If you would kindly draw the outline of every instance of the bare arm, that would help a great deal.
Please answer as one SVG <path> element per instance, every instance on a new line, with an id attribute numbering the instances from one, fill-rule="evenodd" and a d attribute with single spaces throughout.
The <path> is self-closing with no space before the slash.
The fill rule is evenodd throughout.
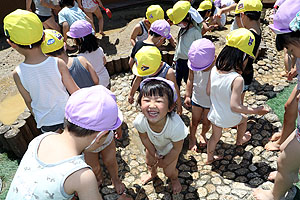
<path id="1" fill-rule="evenodd" d="M 147 133 L 140 133 L 139 131 L 139 136 L 142 142 L 145 147 L 149 152 L 151 156 L 155 157 L 156 150 L 154 146 L 151 142 L 149 138 L 148 137 Z"/>
<path id="2" fill-rule="evenodd" d="M 176 101 L 177 105 L 177 114 L 181 115 L 182 113 L 182 105 L 181 101 L 179 88 L 177 84 L 174 70 L 171 67 L 168 71 L 167 76 L 166 74 L 166 79 L 167 79 L 173 82 L 174 84 L 177 95 L 177 97 L 178 97 Z"/>
<path id="3" fill-rule="evenodd" d="M 26 105 L 32 114 L 33 114 L 31 104 L 32 100 L 30 95 L 28 91 L 24 88 L 21 82 L 20 78 L 15 70 L 14 72 L 13 70 L 13 77 L 16 85 L 18 89 L 18 90 L 23 98 L 25 102 Z"/>
<path id="4" fill-rule="evenodd" d="M 106 65 L 107 61 L 105 56 L 103 56 L 103 64 Z"/>
<path id="5" fill-rule="evenodd" d="M 189 107 L 191 107 L 191 100 L 193 85 L 194 74 L 192 70 L 190 68 L 189 70 L 189 74 L 186 87 L 185 99 L 184 103 Z"/>
<path id="6" fill-rule="evenodd" d="M 95 29 L 94 25 L 91 19 L 86 15 L 85 19 L 86 17 L 86 21 L 88 21 L 92 26 L 95 31 Z"/>
<path id="7" fill-rule="evenodd" d="M 131 56 L 129 59 L 128 65 L 129 64 L 130 68 L 131 70 L 134 64 L 134 60 Z"/>
<path id="8" fill-rule="evenodd" d="M 60 59 L 58 59 L 58 68 L 60 73 L 62 77 L 62 81 L 64 85 L 69 92 L 71 94 L 78 90 L 79 90 L 79 88 L 75 82 L 70 74 L 68 69 L 64 61 Z"/>
<path id="9" fill-rule="evenodd" d="M 134 101 L 134 95 L 138 88 L 142 80 L 142 77 L 140 77 L 136 76 L 134 80 L 131 88 L 130 91 L 128 99 L 128 101 L 131 105 Z"/>
<path id="10" fill-rule="evenodd" d="M 179 155 L 182 149 L 183 143 L 185 141 L 181 140 L 177 142 L 172 142 L 173 146 L 173 147 L 170 152 L 166 155 L 165 155 L 163 159 L 159 159 L 158 164 L 158 166 L 164 168 L 166 167 L 179 157 Z"/>
<path id="11" fill-rule="evenodd" d="M 141 28 L 140 24 L 138 23 L 134 28 L 131 34 L 130 40 L 133 47 L 134 45 L 135 47 L 136 41 L 136 37 L 141 34 L 142 31 Z"/>
<path id="12" fill-rule="evenodd" d="M 62 29 L 64 38 L 64 42 L 68 41 L 67 40 L 67 34 L 66 34 L 69 30 L 70 26 L 69 28 L 69 25 L 66 21 L 62 23 Z"/>
<path id="13" fill-rule="evenodd" d="M 33 0 L 26 0 L 26 10 L 31 11 L 32 11 L 31 7 L 32 1 Z"/>
<path id="14" fill-rule="evenodd" d="M 210 77 L 211 76 L 211 72 L 210 72 L 207 85 L 206 90 L 207 95 L 210 96 L 211 80 Z"/>
<path id="15" fill-rule="evenodd" d="M 217 17 L 221 17 L 221 14 L 230 12 L 231 11 L 235 10 L 237 3 L 235 3 L 231 5 L 220 9 L 219 10 L 216 15 Z"/>
<path id="16" fill-rule="evenodd" d="M 93 81 L 95 85 L 98 85 L 99 83 L 99 79 L 93 67 L 90 62 L 88 62 L 86 58 L 82 56 L 79 56 L 78 58 L 83 65 L 88 71 L 90 74 Z"/>
<path id="17" fill-rule="evenodd" d="M 78 6 L 79 8 L 83 10 L 82 1 L 83 0 L 77 0 Z"/>
<path id="18" fill-rule="evenodd" d="M 172 47 L 176 48 L 176 44 L 177 46 L 176 41 L 172 35 L 171 34 L 171 39 L 170 37 L 169 41 L 172 46 Z"/>
<path id="19" fill-rule="evenodd" d="M 255 108 L 250 108 L 246 106 L 244 106 L 241 102 L 241 96 L 243 89 L 243 83 L 244 81 L 242 77 L 240 76 L 233 81 L 232 86 L 232 91 L 230 103 L 231 110 L 234 112 L 248 114 L 256 114 L 263 115 L 267 113 L 269 111 L 262 106 L 254 109 Z"/>

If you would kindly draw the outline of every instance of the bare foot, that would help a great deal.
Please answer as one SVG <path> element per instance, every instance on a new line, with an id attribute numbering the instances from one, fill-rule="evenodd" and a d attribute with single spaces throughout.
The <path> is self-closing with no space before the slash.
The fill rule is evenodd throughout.
<path id="1" fill-rule="evenodd" d="M 264 148 L 267 150 L 272 151 L 276 151 L 280 150 L 280 144 L 277 143 L 277 141 L 273 142 L 271 141 L 267 143 Z"/>
<path id="2" fill-rule="evenodd" d="M 275 133 L 271 136 L 270 141 L 278 141 L 276 140 L 280 139 L 281 135 L 281 132 L 277 132 Z"/>
<path id="3" fill-rule="evenodd" d="M 208 165 L 213 163 L 215 161 L 223 159 L 223 156 L 219 155 L 214 155 L 212 159 L 207 159 L 206 163 L 204 164 L 208 164 Z"/>
<path id="4" fill-rule="evenodd" d="M 253 195 L 256 200 L 274 200 L 274 197 L 271 191 L 272 190 L 265 190 L 258 188 L 257 188 L 253 190 Z"/>
<path id="5" fill-rule="evenodd" d="M 119 200 L 134 200 L 130 197 L 126 197 L 128 196 L 126 194 L 122 194 L 118 199 Z"/>
<path id="6" fill-rule="evenodd" d="M 173 194 L 177 194 L 181 192 L 182 188 L 181 184 L 180 183 L 178 178 L 174 179 L 171 179 L 172 188 Z"/>
<path id="7" fill-rule="evenodd" d="M 125 190 L 125 186 L 121 181 L 120 179 L 116 180 L 112 180 L 112 182 L 117 193 L 118 194 L 122 194 Z"/>
<path id="8" fill-rule="evenodd" d="M 207 139 L 205 135 L 203 136 L 204 135 L 200 135 L 199 141 L 200 140 L 199 146 L 201 147 L 205 147 L 207 144 Z"/>
<path id="9" fill-rule="evenodd" d="M 270 173 L 268 177 L 269 182 L 270 181 L 274 181 L 276 177 L 277 173 L 277 171 L 274 171 Z"/>
<path id="10" fill-rule="evenodd" d="M 251 134 L 248 130 L 244 135 L 241 141 L 238 141 L 237 140 L 236 145 L 240 146 L 248 142 L 251 138 Z"/>
<path id="11" fill-rule="evenodd" d="M 148 174 L 143 176 L 142 175 L 141 180 L 142 184 L 144 185 L 153 180 L 156 176 L 152 176 L 151 174 Z"/>
<path id="12" fill-rule="evenodd" d="M 196 138 L 192 138 L 190 135 L 189 140 L 189 150 L 196 151 L 198 150 L 197 145 Z"/>

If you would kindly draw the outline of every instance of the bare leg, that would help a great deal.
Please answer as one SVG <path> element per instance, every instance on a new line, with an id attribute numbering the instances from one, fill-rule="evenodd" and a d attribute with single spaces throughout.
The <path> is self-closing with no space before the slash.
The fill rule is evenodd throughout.
<path id="1" fill-rule="evenodd" d="M 53 14 L 51 17 L 44 22 L 43 23 L 43 24 L 46 29 L 48 28 L 53 29 L 59 32 L 61 32 L 60 27 L 55 21 Z"/>
<path id="2" fill-rule="evenodd" d="M 93 13 L 85 11 L 86 15 L 89 17 L 92 22 L 92 26 L 94 27 L 94 24 Z"/>
<path id="3" fill-rule="evenodd" d="M 103 16 L 99 7 L 98 7 L 94 13 L 98 19 L 99 31 L 99 33 L 103 35 L 104 34 L 103 29 L 104 21 L 103 20 Z"/>
<path id="4" fill-rule="evenodd" d="M 164 172 L 165 175 L 170 179 L 172 186 L 173 194 L 177 194 L 181 192 L 182 188 L 182 187 L 179 181 L 178 176 L 178 169 L 177 171 L 176 166 L 178 158 L 175 160 L 169 165 L 165 168 L 163 168 Z"/>
<path id="5" fill-rule="evenodd" d="M 237 134 L 236 145 L 242 145 L 247 142 L 251 139 L 251 135 L 249 131 L 246 132 L 247 126 L 247 116 L 242 114 L 242 119 L 240 123 L 237 128 Z"/>
<path id="6" fill-rule="evenodd" d="M 101 169 L 99 159 L 99 153 L 85 152 L 85 160 L 87 164 L 91 166 L 94 173 L 97 179 L 98 185 L 99 187 L 102 184 L 103 178 Z"/>
<path id="7" fill-rule="evenodd" d="M 193 104 L 192 109 L 192 120 L 190 126 L 189 146 L 189 149 L 193 151 L 197 151 L 197 144 L 196 133 L 198 125 L 200 122 L 202 114 L 203 109 L 201 107 L 195 106 Z"/>
<path id="8" fill-rule="evenodd" d="M 118 166 L 116 158 L 116 149 L 114 140 L 112 140 L 112 141 L 109 146 L 108 146 L 100 152 L 102 156 L 103 161 L 109 173 L 116 191 L 118 194 L 122 194 L 123 193 L 125 189 L 125 185 L 123 184 L 119 178 L 118 173 Z"/>
<path id="9" fill-rule="evenodd" d="M 153 180 L 157 175 L 157 162 L 156 158 L 151 155 L 148 151 L 147 149 L 146 151 L 146 163 L 148 168 L 149 174 L 145 175 L 142 177 L 141 178 L 142 184 L 144 185 L 148 183 L 148 182 Z"/>
<path id="10" fill-rule="evenodd" d="M 204 109 L 202 117 L 203 117 L 202 120 L 202 130 L 200 136 L 200 146 L 205 146 L 207 145 L 207 141 L 206 134 L 209 130 L 211 126 L 211 122 L 208 120 L 207 116 L 209 112 L 209 109 Z"/>
<path id="11" fill-rule="evenodd" d="M 207 144 L 207 159 L 206 164 L 210 164 L 216 160 L 221 159 L 222 159 L 222 156 L 214 156 L 214 152 L 215 152 L 216 145 L 219 141 L 222 134 L 222 128 L 217 126 L 213 124 L 212 125 L 212 134 Z"/>
<path id="12" fill-rule="evenodd" d="M 265 149 L 272 151 L 273 150 L 278 150 L 280 149 L 280 145 L 286 140 L 293 131 L 295 128 L 295 121 L 297 117 L 298 103 L 297 96 L 299 93 L 299 91 L 297 89 L 297 85 L 296 85 L 291 94 L 285 105 L 285 109 L 283 125 L 281 133 L 281 137 L 276 141 L 274 142 L 270 142 L 265 145 Z"/>

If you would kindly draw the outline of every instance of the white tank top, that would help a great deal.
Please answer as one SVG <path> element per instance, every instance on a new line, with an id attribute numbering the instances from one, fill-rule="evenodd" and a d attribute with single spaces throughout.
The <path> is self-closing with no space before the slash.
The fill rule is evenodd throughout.
<path id="1" fill-rule="evenodd" d="M 28 149 L 23 157 L 21 162 L 15 175 L 7 195 L 6 200 L 28 199 L 33 200 L 37 199 L 44 200 L 57 199 L 61 200 L 70 199 L 74 196 L 66 193 L 64 189 L 64 183 L 66 179 L 70 175 L 79 170 L 85 168 L 91 168 L 85 163 L 83 154 L 76 156 L 54 163 L 48 164 L 43 162 L 38 158 L 37 153 L 40 144 L 42 140 L 49 135 L 56 134 L 58 133 L 49 132 L 41 135 L 32 140 L 29 145 Z"/>
<path id="2" fill-rule="evenodd" d="M 205 108 L 210 108 L 211 103 L 210 101 L 210 97 L 207 95 L 206 90 L 207 85 L 210 72 L 210 70 L 208 71 L 194 71 L 193 91 L 192 96 L 192 101 L 197 104 Z"/>
<path id="3" fill-rule="evenodd" d="M 148 31 L 143 21 L 140 21 L 139 23 L 141 27 L 142 31 L 142 34 L 137 36 L 136 39 L 136 41 L 143 41 L 147 39 L 148 37 Z"/>
<path id="4" fill-rule="evenodd" d="M 58 58 L 48 57 L 46 60 L 38 64 L 28 64 L 22 63 L 15 69 L 19 76 L 22 84 L 24 88 L 28 91 L 32 100 L 31 105 L 36 122 L 38 128 L 45 126 L 49 126 L 63 123 L 64 121 L 65 106 L 69 96 L 64 85 L 63 84 L 61 75 L 58 68 Z"/>
<path id="5" fill-rule="evenodd" d="M 103 87 L 107 87 L 109 85 L 110 81 L 110 77 L 106 68 L 104 65 L 103 61 L 104 53 L 101 47 L 100 47 L 95 51 L 91 52 L 85 51 L 87 52 L 78 54 L 78 56 L 82 56 L 84 57 L 90 62 L 99 78 L 99 84 L 105 86 Z"/>
<path id="6" fill-rule="evenodd" d="M 210 110 L 208 115 L 208 119 L 215 125 L 223 128 L 227 128 L 232 127 L 240 123 L 242 119 L 241 113 L 237 113 L 232 111 L 230 106 L 231 92 L 232 82 L 240 75 L 236 72 L 232 72 L 225 74 L 221 74 L 217 72 L 217 68 L 213 67 L 211 71 L 210 80 L 211 85 L 210 92 L 211 105 Z"/>

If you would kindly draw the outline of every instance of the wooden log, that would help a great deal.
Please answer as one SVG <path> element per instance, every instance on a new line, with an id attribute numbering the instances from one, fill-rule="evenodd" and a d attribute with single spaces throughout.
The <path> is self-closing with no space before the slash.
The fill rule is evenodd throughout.
<path id="1" fill-rule="evenodd" d="M 11 129 L 11 127 L 7 125 L 2 125 L 0 128 L 0 142 L 2 145 L 3 150 L 6 151 L 10 151 L 10 147 L 6 140 L 4 136 L 5 133 Z"/>
<path id="2" fill-rule="evenodd" d="M 114 74 L 115 74 L 114 65 L 112 60 L 111 59 L 107 59 L 106 67 L 108 72 L 110 76 Z"/>
<path id="3" fill-rule="evenodd" d="M 120 57 L 114 57 L 113 60 L 114 65 L 115 73 L 119 73 L 122 72 L 122 66 Z"/>
<path id="4" fill-rule="evenodd" d="M 129 56 L 127 55 L 122 55 L 121 58 L 121 62 L 122 68 L 124 72 L 129 72 L 130 71 L 130 67 L 128 61 L 129 63 Z"/>
<path id="5" fill-rule="evenodd" d="M 162 51 L 162 61 L 166 62 L 167 64 L 168 62 L 168 52 L 166 51 Z"/>
<path id="6" fill-rule="evenodd" d="M 168 63 L 171 67 L 173 63 L 173 60 L 175 52 L 173 51 L 169 51 L 168 54 Z"/>
<path id="7" fill-rule="evenodd" d="M 21 119 L 25 120 L 27 125 L 31 131 L 31 132 L 33 136 L 34 137 L 35 137 L 41 134 L 42 133 L 40 129 L 37 128 L 37 125 L 35 120 L 31 113 L 29 111 L 25 111 L 19 115 L 18 119 Z"/>
<path id="8" fill-rule="evenodd" d="M 27 149 L 27 144 L 21 133 L 19 129 L 18 129 L 12 128 L 14 129 L 11 129 L 4 134 L 4 136 L 11 149 L 17 157 L 22 158 Z"/>
<path id="9" fill-rule="evenodd" d="M 34 137 L 28 125 L 27 125 L 25 120 L 23 119 L 19 119 L 17 124 L 12 127 L 18 129 L 19 129 L 21 133 L 27 144 L 28 145 Z"/>

